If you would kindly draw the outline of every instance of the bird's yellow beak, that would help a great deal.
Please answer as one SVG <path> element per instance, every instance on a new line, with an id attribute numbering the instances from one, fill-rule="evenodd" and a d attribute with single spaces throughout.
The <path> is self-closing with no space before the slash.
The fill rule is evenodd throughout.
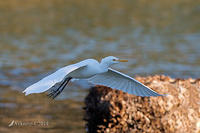
<path id="1" fill-rule="evenodd" d="M 120 59 L 117 61 L 122 62 L 128 62 L 128 60 Z"/>

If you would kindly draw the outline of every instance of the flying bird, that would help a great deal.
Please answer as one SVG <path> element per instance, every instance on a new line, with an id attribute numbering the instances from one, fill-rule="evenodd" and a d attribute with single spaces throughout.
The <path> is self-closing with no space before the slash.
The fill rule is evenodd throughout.
<path id="1" fill-rule="evenodd" d="M 27 95 L 34 93 L 41 93 L 50 90 L 50 92 L 48 96 L 54 99 L 56 97 L 62 92 L 71 79 L 87 79 L 87 81 L 93 84 L 97 85 L 101 85 L 113 88 L 114 89 L 122 90 L 124 92 L 138 96 L 146 97 L 153 96 L 164 96 L 166 95 L 159 94 L 153 90 L 131 77 L 125 74 L 115 70 L 111 68 L 112 65 L 117 64 L 121 62 L 126 62 L 129 60 L 123 60 L 112 56 L 108 56 L 108 57 L 103 58 L 100 63 L 97 60 L 93 59 L 87 59 L 82 61 L 75 64 L 69 65 L 64 67 L 60 69 L 48 76 L 44 78 L 32 85 L 25 89 L 23 92 L 26 96 Z"/>

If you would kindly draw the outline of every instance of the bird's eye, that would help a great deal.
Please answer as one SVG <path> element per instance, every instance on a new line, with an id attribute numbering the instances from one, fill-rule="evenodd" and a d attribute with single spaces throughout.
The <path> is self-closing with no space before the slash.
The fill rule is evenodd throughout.
<path id="1" fill-rule="evenodd" d="M 113 61 L 116 61 L 116 59 L 113 59 Z"/>

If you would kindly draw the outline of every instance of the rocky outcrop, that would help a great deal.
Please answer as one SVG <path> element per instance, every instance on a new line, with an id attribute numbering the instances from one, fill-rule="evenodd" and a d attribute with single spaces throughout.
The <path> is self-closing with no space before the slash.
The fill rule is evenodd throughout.
<path id="1" fill-rule="evenodd" d="M 85 116 L 87 132 L 90 133 L 109 132 L 113 133 L 117 132 L 132 133 L 140 132 L 145 133 L 158 133 L 162 132 L 171 133 L 200 133 L 200 80 L 198 79 L 173 79 L 169 77 L 155 75 L 157 76 L 141 77 L 137 77 L 136 79 L 153 89 L 161 94 L 170 94 L 165 97 L 140 97 L 128 94 L 121 91 L 102 86 L 98 86 L 91 88 L 89 93 L 85 100 L 86 105 L 84 108 L 86 113 Z"/>

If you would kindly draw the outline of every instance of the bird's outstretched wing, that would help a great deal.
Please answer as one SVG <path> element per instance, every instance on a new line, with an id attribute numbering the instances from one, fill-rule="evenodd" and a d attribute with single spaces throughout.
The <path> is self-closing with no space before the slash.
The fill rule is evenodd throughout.
<path id="1" fill-rule="evenodd" d="M 98 74 L 88 79 L 88 81 L 94 84 L 103 85 L 110 87 L 114 89 L 116 89 L 121 90 L 130 94 L 133 94 L 137 96 L 147 97 L 150 96 L 166 96 L 164 95 L 158 94 L 158 93 L 146 86 L 141 83 L 133 78 L 129 76 L 117 71 L 110 68 L 109 68 L 108 72 L 102 73 L 103 74 Z"/>
<path id="2" fill-rule="evenodd" d="M 26 95 L 33 93 L 41 93 L 46 91 L 50 89 L 57 90 L 57 88 L 59 88 L 63 83 L 64 85 L 64 82 L 67 77 L 67 75 L 75 70 L 82 68 L 86 66 L 86 64 L 82 63 L 78 63 L 76 64 L 70 65 L 62 68 L 58 70 L 50 75 L 44 78 L 32 85 L 25 89 L 23 92 Z"/>

